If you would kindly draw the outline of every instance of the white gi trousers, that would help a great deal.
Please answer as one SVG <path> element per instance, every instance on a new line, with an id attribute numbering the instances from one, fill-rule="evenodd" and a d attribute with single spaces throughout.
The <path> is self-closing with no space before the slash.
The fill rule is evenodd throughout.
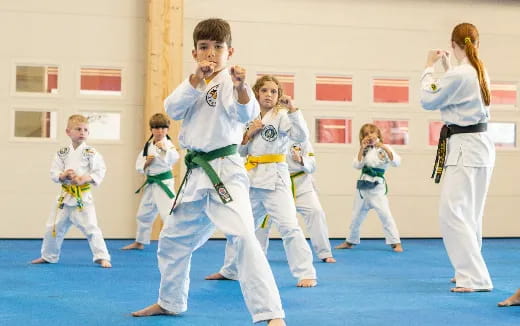
<path id="1" fill-rule="evenodd" d="M 225 205 L 213 190 L 200 200 L 178 203 L 173 213 L 167 217 L 160 235 L 158 253 L 158 262 L 161 275 L 161 280 L 158 303 L 164 309 L 177 313 L 186 312 L 190 278 L 189 277 L 192 253 L 206 242 L 213 233 L 215 226 L 222 231 L 235 246 L 236 252 L 236 270 L 246 305 L 252 317 L 254 322 L 258 322 L 278 318 L 284 318 L 279 292 L 269 265 L 254 234 L 253 221 L 247 186 L 242 180 L 235 178 L 225 182 L 225 185 L 234 200 Z"/>
<path id="2" fill-rule="evenodd" d="M 312 263 L 313 257 L 309 246 L 298 223 L 296 216 L 296 210 L 293 197 L 288 183 L 284 183 L 281 178 L 277 178 L 275 190 L 262 189 L 258 188 L 250 188 L 250 195 L 256 229 L 258 229 L 263 221 L 267 213 L 270 219 L 278 226 L 283 242 L 290 270 L 293 276 L 299 280 L 306 279 L 317 279 L 316 272 Z M 226 245 L 226 251 L 224 264 L 219 273 L 229 279 L 237 279 L 237 270 L 236 265 L 237 261 L 235 244 L 229 240 Z"/>
<path id="3" fill-rule="evenodd" d="M 439 209 L 441 230 L 445 246 L 451 263 L 455 271 L 456 286 L 480 290 L 489 290 L 493 288 L 491 279 L 481 252 L 482 242 L 482 223 L 484 206 L 493 168 L 489 167 L 468 167 L 463 165 L 463 159 L 459 157 L 457 165 L 445 166 L 444 177 L 440 198 L 440 205 Z"/>
<path id="4" fill-rule="evenodd" d="M 153 223 L 158 213 L 159 213 L 164 222 L 169 214 L 175 198 L 170 198 L 158 184 L 149 184 L 144 187 L 144 189 L 136 217 L 137 221 L 136 242 L 146 245 L 150 243 L 151 232 Z M 161 180 L 174 194 L 174 179 Z"/>
<path id="5" fill-rule="evenodd" d="M 101 231 L 97 224 L 97 219 L 94 205 L 90 203 L 85 203 L 83 209 L 79 210 L 76 206 L 70 206 L 64 205 L 62 210 L 58 208 L 54 205 L 46 225 L 46 229 L 41 250 L 41 257 L 46 261 L 50 263 L 57 263 L 59 259 L 63 240 L 71 225 L 76 226 L 86 237 L 93 255 L 93 261 L 96 262 L 102 259 L 110 261 L 110 257 Z M 56 237 L 51 236 L 56 220 Z"/>
<path id="6" fill-rule="evenodd" d="M 365 219 L 370 209 L 374 209 L 376 212 L 383 226 L 383 230 L 386 244 L 396 244 L 401 242 L 398 230 L 395 222 L 390 210 L 388 198 L 385 193 L 386 191 L 385 183 L 381 183 L 373 189 L 367 190 L 361 190 L 361 196 L 358 189 L 356 191 L 354 205 L 352 212 L 352 221 L 350 227 L 350 233 L 346 240 L 348 242 L 354 244 L 360 244 L 360 228 L 362 223 Z"/>
<path id="7" fill-rule="evenodd" d="M 319 259 L 325 259 L 333 256 L 331 250 L 325 213 L 322 207 L 317 194 L 315 191 L 308 191 L 297 196 L 295 203 L 297 212 L 301 215 L 309 233 L 312 247 Z M 269 224 L 264 228 L 258 228 L 255 232 L 265 254 L 267 251 L 269 240 L 269 232 L 271 223 L 271 219 L 269 219 Z"/>

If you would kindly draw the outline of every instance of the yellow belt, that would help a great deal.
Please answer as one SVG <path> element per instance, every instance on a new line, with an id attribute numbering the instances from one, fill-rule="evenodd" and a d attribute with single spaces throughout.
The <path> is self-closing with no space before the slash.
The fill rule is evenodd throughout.
<path id="1" fill-rule="evenodd" d="M 78 210 L 82 210 L 84 205 L 82 198 L 82 193 L 90 190 L 92 185 L 88 184 L 78 185 L 62 184 L 61 186 L 62 190 L 61 194 L 58 200 L 58 208 L 55 213 L 54 219 L 54 223 L 52 232 L 52 236 L 56 238 L 56 220 L 58 209 L 63 209 L 64 204 L 63 202 L 65 197 L 65 193 L 69 194 L 76 199 Z"/>
<path id="2" fill-rule="evenodd" d="M 264 154 L 266 155 L 256 156 L 250 156 L 252 155 L 247 156 L 247 160 L 245 164 L 245 167 L 248 171 L 254 168 L 259 164 L 272 163 L 278 163 L 285 162 L 285 154 Z"/>

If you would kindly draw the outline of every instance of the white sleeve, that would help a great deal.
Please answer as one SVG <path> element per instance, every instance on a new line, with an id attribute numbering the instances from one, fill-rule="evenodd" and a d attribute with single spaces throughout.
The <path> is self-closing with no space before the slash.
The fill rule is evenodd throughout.
<path id="1" fill-rule="evenodd" d="M 361 169 L 364 165 L 364 160 L 359 161 L 358 159 L 358 155 L 356 154 L 353 160 L 352 166 L 356 169 Z"/>
<path id="2" fill-rule="evenodd" d="M 287 134 L 292 140 L 296 142 L 303 143 L 307 141 L 309 135 L 309 131 L 306 124 L 302 114 L 298 109 L 296 112 L 285 114 L 282 115 L 280 123 L 280 132 Z"/>
<path id="3" fill-rule="evenodd" d="M 313 150 L 312 145 L 307 141 L 304 146 L 305 147 L 302 153 L 303 169 L 305 173 L 311 174 L 315 172 L 316 168 L 316 163 L 315 154 Z"/>
<path id="4" fill-rule="evenodd" d="M 456 100 L 457 92 L 462 86 L 463 76 L 454 69 L 448 71 L 440 78 L 436 80 L 433 76 L 433 68 L 429 67 L 424 70 L 421 79 L 421 105 L 426 110 L 434 110 L 441 109 L 449 105 L 458 104 L 459 100 Z"/>
<path id="5" fill-rule="evenodd" d="M 251 88 L 246 83 L 245 87 L 249 98 L 249 102 L 245 104 L 240 104 L 238 101 L 238 93 L 233 87 L 233 103 L 231 107 L 227 108 L 229 113 L 237 120 L 245 124 L 252 120 L 259 115 L 260 111 L 259 105 Z"/>
<path id="6" fill-rule="evenodd" d="M 393 159 L 390 163 L 390 165 L 394 167 L 398 167 L 399 166 L 401 162 L 401 158 L 400 155 L 395 152 L 390 146 L 386 145 L 390 150 L 392 153 Z"/>
<path id="7" fill-rule="evenodd" d="M 106 172 L 106 168 L 102 155 L 98 152 L 96 151 L 95 155 L 93 155 L 91 163 L 90 177 L 91 177 L 94 185 L 99 186 L 101 183 L 104 177 Z"/>
<path id="8" fill-rule="evenodd" d="M 141 150 L 138 155 L 136 161 L 135 167 L 138 173 L 144 174 L 144 166 L 146 161 L 146 157 L 143 156 L 143 150 Z"/>
<path id="9" fill-rule="evenodd" d="M 196 102 L 202 93 L 202 92 L 194 88 L 190 83 L 188 77 L 164 100 L 164 104 L 165 110 L 170 117 L 174 120 L 181 120 L 185 117 L 189 110 Z"/>
<path id="10" fill-rule="evenodd" d="M 55 154 L 52 162 L 50 170 L 51 180 L 56 183 L 62 183 L 59 179 L 59 175 L 65 170 L 65 166 L 63 160 L 57 155 L 59 154 Z"/>

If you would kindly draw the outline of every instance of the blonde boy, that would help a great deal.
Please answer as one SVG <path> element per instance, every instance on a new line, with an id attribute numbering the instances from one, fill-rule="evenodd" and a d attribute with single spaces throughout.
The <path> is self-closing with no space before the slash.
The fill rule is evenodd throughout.
<path id="1" fill-rule="evenodd" d="M 110 257 L 102 233 L 97 224 L 96 214 L 92 195 L 90 190 L 92 185 L 98 186 L 102 181 L 106 172 L 106 168 L 102 157 L 96 150 L 85 143 L 89 133 L 87 118 L 81 115 L 73 115 L 69 117 L 66 132 L 72 143 L 67 147 L 60 148 L 53 159 L 50 172 L 52 181 L 61 184 L 61 193 L 53 208 L 47 223 L 41 251 L 41 257 L 32 261 L 33 264 L 50 263 L 57 263 L 60 256 L 61 246 L 66 233 L 71 225 L 75 226 L 86 236 L 93 255 L 93 261 L 104 268 L 111 268 Z"/>

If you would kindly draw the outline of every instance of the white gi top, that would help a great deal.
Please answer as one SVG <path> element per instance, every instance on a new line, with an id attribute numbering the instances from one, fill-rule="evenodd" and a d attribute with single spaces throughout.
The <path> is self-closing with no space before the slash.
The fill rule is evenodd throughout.
<path id="1" fill-rule="evenodd" d="M 357 153 L 353 161 L 353 167 L 357 169 L 361 169 L 365 166 L 386 170 L 389 166 L 396 167 L 400 165 L 401 159 L 400 157 L 389 145 L 385 144 L 392 153 L 393 157 L 393 160 L 390 159 L 387 153 L 384 149 L 379 147 L 371 146 L 366 147 L 366 152 L 361 161 L 358 161 L 358 156 Z M 363 180 L 374 181 L 378 181 L 383 184 L 382 178 L 378 177 L 374 177 L 364 174 L 359 178 Z"/>
<path id="2" fill-rule="evenodd" d="M 103 159 L 100 153 L 96 151 L 93 147 L 89 146 L 85 143 L 81 143 L 75 150 L 72 144 L 67 147 L 62 147 L 56 154 L 52 162 L 50 172 L 52 181 L 59 184 L 63 183 L 59 179 L 59 175 L 67 169 L 73 169 L 78 176 L 89 175 L 92 179 L 92 184 L 98 186 L 102 181 L 106 172 L 106 167 Z M 63 202 L 66 206 L 76 206 L 77 202 L 71 195 L 67 194 Z M 87 191 L 82 194 L 82 199 L 84 203 L 92 203 L 93 199 L 91 191 Z M 71 183 L 68 179 L 64 184 Z"/>
<path id="3" fill-rule="evenodd" d="M 148 149 L 148 155 L 151 155 L 155 157 L 151 164 L 147 168 L 146 175 L 157 175 L 171 170 L 172 165 L 179 159 L 179 155 L 174 146 L 172 142 L 165 137 L 161 142 L 165 144 L 166 151 L 162 151 L 155 145 L 151 139 Z M 142 149 L 136 159 L 136 171 L 145 175 L 144 166 L 147 157 L 143 156 L 143 150 Z"/>
<path id="4" fill-rule="evenodd" d="M 290 174 L 296 173 L 301 171 L 305 172 L 305 174 L 292 178 L 295 186 L 295 195 L 297 196 L 315 190 L 314 180 L 312 174 L 316 169 L 316 161 L 313 148 L 309 140 L 299 143 L 291 143 L 288 150 L 287 158 L 287 162 Z M 292 155 L 293 152 L 299 152 L 302 157 L 303 165 L 293 160 Z"/>
<path id="5" fill-rule="evenodd" d="M 263 116 L 262 121 L 264 126 L 246 145 L 240 146 L 240 155 L 245 156 L 250 155 L 255 156 L 259 156 L 267 154 L 287 154 L 290 139 L 299 142 L 303 142 L 307 140 L 309 132 L 302 114 L 299 110 L 293 113 L 288 113 L 284 111 L 276 112 L 272 109 Z M 275 190 L 276 181 L 279 176 L 283 178 L 285 182 L 289 182 L 289 175 L 288 166 L 286 162 L 280 163 L 267 163 L 259 164 L 254 168 L 248 171 L 251 187 L 264 189 Z"/>
<path id="6" fill-rule="evenodd" d="M 440 110 L 442 120 L 448 125 L 467 126 L 490 121 L 489 107 L 483 103 L 476 71 L 466 57 L 461 64 L 449 70 L 440 79 L 433 79 L 433 68 L 425 68 L 421 78 L 421 104 L 425 110 Z M 445 165 L 456 165 L 459 157 L 462 157 L 464 166 L 481 167 L 494 167 L 495 151 L 494 144 L 486 131 L 482 133 L 468 133 L 452 135 L 448 141 L 448 151 Z M 489 85 L 489 78 L 486 72 L 486 79 Z"/>
<path id="7" fill-rule="evenodd" d="M 241 144 L 245 124 L 250 121 L 259 114 L 259 106 L 251 89 L 246 85 L 247 90 L 250 100 L 248 104 L 241 104 L 237 102 L 237 95 L 228 69 L 223 69 L 206 85 L 203 81 L 194 89 L 187 78 L 164 101 L 165 110 L 173 120 L 183 120 L 179 137 L 180 145 L 186 149 L 207 152 L 233 144 Z M 182 201 L 194 201 L 202 198 L 209 190 L 214 188 L 205 172 L 200 168 L 195 168 L 192 172 L 183 190 Z M 232 155 L 222 159 L 215 159 L 210 163 L 225 185 L 227 180 L 231 180 L 237 173 L 245 173 L 242 158 L 238 155 Z"/>

